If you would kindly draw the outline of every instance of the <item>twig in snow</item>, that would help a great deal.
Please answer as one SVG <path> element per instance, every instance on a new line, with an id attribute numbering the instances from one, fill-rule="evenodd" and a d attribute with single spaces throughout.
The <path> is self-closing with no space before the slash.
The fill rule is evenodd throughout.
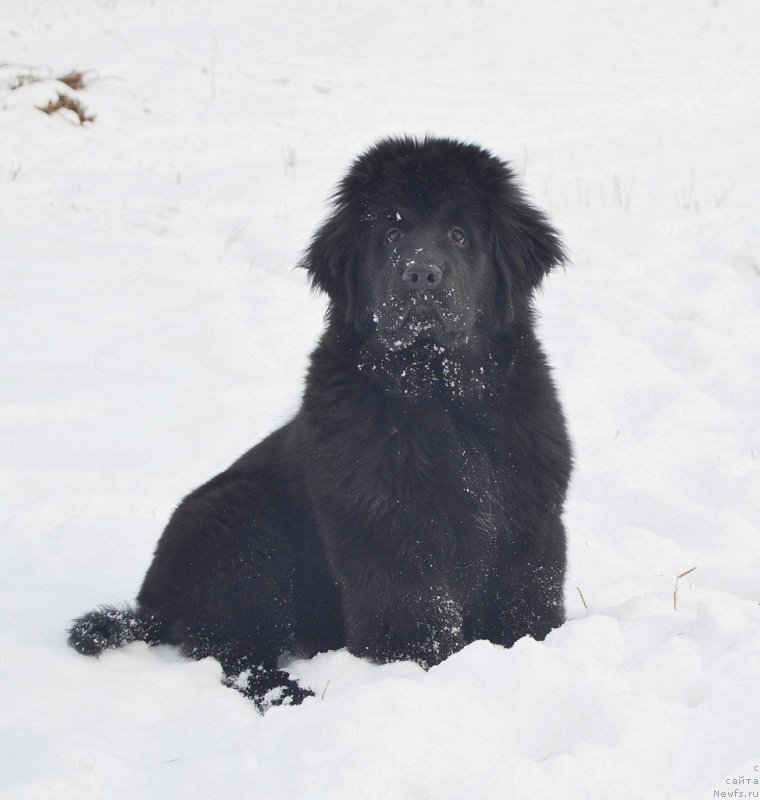
<path id="1" fill-rule="evenodd" d="M 588 606 L 585 600 L 585 598 L 582 591 L 580 587 L 576 587 L 581 600 L 584 607 L 584 609 L 588 610 Z"/>
<path id="2" fill-rule="evenodd" d="M 673 593 L 673 606 L 675 612 L 677 609 L 678 584 L 680 579 L 688 575 L 694 571 L 697 567 L 695 566 L 683 572 L 676 577 L 675 581 L 675 585 Z"/>

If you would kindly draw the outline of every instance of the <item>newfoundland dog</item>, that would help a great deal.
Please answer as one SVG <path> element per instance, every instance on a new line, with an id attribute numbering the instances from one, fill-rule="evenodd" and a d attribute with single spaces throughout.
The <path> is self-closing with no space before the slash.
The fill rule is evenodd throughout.
<path id="1" fill-rule="evenodd" d="M 570 442 L 550 371 L 535 334 L 532 295 L 546 274 L 565 260 L 560 240 L 544 216 L 527 202 L 506 164 L 478 146 L 442 138 L 389 138 L 359 156 L 337 189 L 333 212 L 316 233 L 302 261 L 313 285 L 330 298 L 325 330 L 311 357 L 301 407 L 295 417 L 181 502 L 162 535 L 134 608 L 100 607 L 73 623 L 68 642 L 81 653 L 91 655 L 137 640 L 178 645 L 192 658 L 215 657 L 222 665 L 226 682 L 254 700 L 258 707 L 299 702 L 311 694 L 282 669 L 281 659 L 343 647 L 379 662 L 409 658 L 428 668 L 477 638 L 508 646 L 524 635 L 540 638 L 562 623 L 566 541 L 561 515 L 571 468 Z"/>

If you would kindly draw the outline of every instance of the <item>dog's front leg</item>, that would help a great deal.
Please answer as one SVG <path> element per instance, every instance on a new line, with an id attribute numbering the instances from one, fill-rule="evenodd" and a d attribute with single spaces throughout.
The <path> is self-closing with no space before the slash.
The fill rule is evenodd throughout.
<path id="1" fill-rule="evenodd" d="M 381 663 L 398 660 L 413 660 L 426 668 L 440 662 L 463 646 L 461 607 L 440 577 L 407 571 L 394 574 L 376 564 L 352 569 L 342 579 L 347 647 L 355 655 L 367 657 Z"/>

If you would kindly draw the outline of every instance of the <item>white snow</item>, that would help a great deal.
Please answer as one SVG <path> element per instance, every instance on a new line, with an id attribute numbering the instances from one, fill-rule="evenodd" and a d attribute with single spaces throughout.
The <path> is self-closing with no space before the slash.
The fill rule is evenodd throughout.
<path id="1" fill-rule="evenodd" d="M 586 799 L 760 797 L 760 16 L 755 0 L 641 0 L 373 2 L 126 0 L 3 0 L 0 16 L 0 487 L 0 798 L 258 798 Z M 242 696 L 221 684 L 219 665 L 136 643 L 95 660 L 79 656 L 64 643 L 68 620 L 100 603 L 133 600 L 160 532 L 175 503 L 295 411 L 308 352 L 319 333 L 324 306 L 293 267 L 324 212 L 326 199 L 353 157 L 383 135 L 428 132 L 476 141 L 512 161 L 528 193 L 564 233 L 573 263 L 552 277 L 539 299 L 541 330 L 566 405 L 578 459 L 567 513 L 570 565 L 566 591 L 570 620 L 541 643 L 523 639 L 509 650 L 478 641 L 426 673 L 409 662 L 379 667 L 338 651 L 293 664 L 292 671 L 318 694 L 299 707 L 274 708 L 261 718 Z M 49 117 L 37 110 L 66 89 L 52 80 L 74 69 L 89 70 L 90 85 L 75 94 L 96 121 L 81 127 L 71 111 Z M 51 79 L 10 90 L 11 81 L 28 70 Z"/>

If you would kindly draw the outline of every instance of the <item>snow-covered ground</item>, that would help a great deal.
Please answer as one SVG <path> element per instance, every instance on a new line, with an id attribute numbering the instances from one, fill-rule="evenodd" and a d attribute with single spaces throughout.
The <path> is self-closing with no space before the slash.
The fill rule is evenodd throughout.
<path id="1" fill-rule="evenodd" d="M 1 0 L 0 17 L 0 793 L 2 799 L 330 798 L 543 799 L 760 797 L 760 14 L 756 0 L 370 1 Z M 132 600 L 168 514 L 183 494 L 219 470 L 295 410 L 308 352 L 320 329 L 324 306 L 293 267 L 325 209 L 326 198 L 353 156 L 384 134 L 428 132 L 477 141 L 514 163 L 529 193 L 565 234 L 573 264 L 551 278 L 540 298 L 541 331 L 557 375 L 576 447 L 577 467 L 566 516 L 570 541 L 567 624 L 540 643 L 524 639 L 509 650 L 477 642 L 427 673 L 408 662 L 379 667 L 337 651 L 291 667 L 318 697 L 260 717 L 245 699 L 220 684 L 217 663 L 184 661 L 173 650 L 136 644 L 93 661 L 65 647 L 69 619 L 99 603 Z M 97 118 L 92 125 L 38 111 L 65 88 L 48 80 L 10 89 L 18 75 L 59 76 L 75 68 L 88 71 L 89 86 L 73 95 Z"/>

